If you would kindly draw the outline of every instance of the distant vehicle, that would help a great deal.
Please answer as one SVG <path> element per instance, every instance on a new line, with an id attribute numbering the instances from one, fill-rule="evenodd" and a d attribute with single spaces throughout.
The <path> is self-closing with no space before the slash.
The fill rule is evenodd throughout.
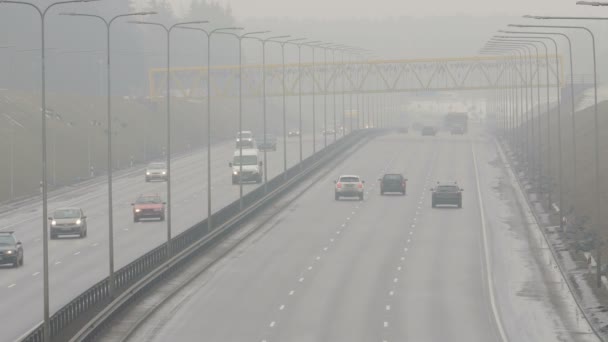
<path id="1" fill-rule="evenodd" d="M 421 132 L 422 136 L 435 136 L 437 132 L 436 128 L 432 126 L 423 126 Z"/>
<path id="2" fill-rule="evenodd" d="M 22 244 L 16 237 L 12 231 L 2 231 L 0 234 L 0 265 L 10 264 L 15 267 L 23 266 L 24 262 L 24 252 Z"/>
<path id="3" fill-rule="evenodd" d="M 432 193 L 432 207 L 434 208 L 439 205 L 455 205 L 459 208 L 462 208 L 462 193 L 463 189 L 459 187 L 457 183 L 442 183 L 438 182 L 436 187 L 431 189 Z"/>
<path id="4" fill-rule="evenodd" d="M 465 130 L 463 126 L 457 125 L 455 125 L 450 128 L 450 133 L 453 135 L 463 135 L 465 134 Z"/>
<path id="5" fill-rule="evenodd" d="M 137 198 L 135 202 L 131 204 L 133 208 L 133 221 L 138 222 L 142 219 L 157 218 L 161 221 L 165 221 L 165 207 L 166 203 L 162 199 L 160 195 L 156 194 L 148 194 L 146 195 L 141 195 Z"/>
<path id="6" fill-rule="evenodd" d="M 288 137 L 296 137 L 300 136 L 300 131 L 298 130 L 293 130 L 288 132 Z"/>
<path id="7" fill-rule="evenodd" d="M 242 131 L 239 133 L 237 133 L 236 138 L 236 147 L 237 149 L 244 148 L 255 148 L 255 139 L 253 133 L 250 131 Z"/>
<path id="8" fill-rule="evenodd" d="M 229 166 L 232 170 L 232 184 L 238 184 L 242 182 L 252 182 L 261 183 L 263 178 L 263 169 L 262 171 L 263 162 L 260 160 L 258 150 L 254 149 L 244 149 L 242 152 L 242 159 L 240 154 L 240 150 L 235 150 L 233 157 L 233 161 L 229 163 Z M 242 175 L 240 173 L 242 163 Z"/>
<path id="9" fill-rule="evenodd" d="M 406 185 L 407 179 L 405 179 L 403 175 L 399 174 L 385 174 L 382 178 L 378 179 L 380 183 L 380 194 L 383 195 L 386 193 L 400 193 L 405 196 L 406 192 Z"/>
<path id="10" fill-rule="evenodd" d="M 145 179 L 147 183 L 153 180 L 168 181 L 168 172 L 166 163 L 162 162 L 155 162 L 149 164 L 146 169 L 146 174 Z"/>
<path id="11" fill-rule="evenodd" d="M 364 199 L 364 185 L 365 181 L 362 180 L 361 177 L 354 175 L 341 175 L 335 182 L 335 200 L 340 200 L 341 197 L 358 197 L 360 201 Z"/>
<path id="12" fill-rule="evenodd" d="M 51 221 L 50 232 L 50 238 L 55 239 L 62 235 L 77 235 L 81 238 L 87 237 L 87 218 L 81 208 L 61 208 L 54 211 L 52 217 L 47 218 Z"/>
<path id="13" fill-rule="evenodd" d="M 461 127 L 464 134 L 468 132 L 468 112 L 451 112 L 446 115 L 444 122 L 446 128 L 450 129 L 457 126 Z"/>
<path id="14" fill-rule="evenodd" d="M 323 129 L 322 134 L 327 135 L 332 135 L 336 133 L 334 129 L 327 129 L 329 130 L 324 130 Z"/>
<path id="15" fill-rule="evenodd" d="M 266 134 L 261 142 L 258 143 L 258 149 L 262 151 L 276 151 L 277 147 L 277 139 L 275 135 L 271 134 Z"/>

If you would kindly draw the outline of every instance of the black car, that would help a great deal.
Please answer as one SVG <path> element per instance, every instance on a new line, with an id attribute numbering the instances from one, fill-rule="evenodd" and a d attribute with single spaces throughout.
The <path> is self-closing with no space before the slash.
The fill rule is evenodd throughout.
<path id="1" fill-rule="evenodd" d="M 424 126 L 421 131 L 421 134 L 424 136 L 435 136 L 437 132 L 435 128 L 436 127 L 430 126 Z"/>
<path id="2" fill-rule="evenodd" d="M 258 143 L 258 149 L 262 151 L 266 150 L 267 151 L 276 151 L 277 147 L 277 137 L 272 134 L 266 134 L 262 140 Z"/>
<path id="3" fill-rule="evenodd" d="M 458 208 L 462 208 L 462 193 L 463 189 L 460 188 L 457 183 L 439 183 L 438 181 L 437 187 L 430 189 L 432 192 L 432 207 L 434 208 L 440 205 L 454 205 L 458 207 Z"/>
<path id="4" fill-rule="evenodd" d="M 381 178 L 379 179 L 380 185 L 380 194 L 383 195 L 388 192 L 399 193 L 403 195 L 407 194 L 406 193 L 406 183 L 407 179 L 405 179 L 403 175 L 399 174 L 386 174 Z"/>
<path id="5" fill-rule="evenodd" d="M 465 130 L 463 126 L 457 125 L 450 127 L 450 133 L 453 135 L 463 135 L 465 134 Z"/>
<path id="6" fill-rule="evenodd" d="M 10 264 L 14 267 L 18 267 L 24 265 L 24 254 L 22 244 L 21 242 L 17 240 L 17 239 L 12 231 L 6 231 L 4 232 L 0 232 L 0 265 Z"/>

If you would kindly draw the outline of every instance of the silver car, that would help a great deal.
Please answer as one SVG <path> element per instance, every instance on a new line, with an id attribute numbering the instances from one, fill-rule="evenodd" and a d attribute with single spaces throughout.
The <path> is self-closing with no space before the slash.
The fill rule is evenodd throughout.
<path id="1" fill-rule="evenodd" d="M 55 239 L 61 235 L 77 235 L 81 238 L 87 237 L 87 218 L 81 208 L 61 208 L 54 211 L 53 216 L 48 218 L 51 222 L 50 231 L 50 238 Z"/>
<path id="2" fill-rule="evenodd" d="M 168 176 L 168 172 L 166 164 L 162 162 L 156 162 L 148 165 L 145 178 L 146 182 L 149 182 L 153 180 L 167 181 Z"/>
<path id="3" fill-rule="evenodd" d="M 364 199 L 364 185 L 365 181 L 362 180 L 361 177 L 354 175 L 341 175 L 335 182 L 335 200 L 340 200 L 341 197 L 358 197 L 360 201 Z"/>

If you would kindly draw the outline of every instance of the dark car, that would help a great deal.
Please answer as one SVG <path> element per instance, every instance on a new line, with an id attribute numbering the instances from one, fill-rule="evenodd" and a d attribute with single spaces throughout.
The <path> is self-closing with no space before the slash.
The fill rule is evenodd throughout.
<path id="1" fill-rule="evenodd" d="M 277 139 L 275 135 L 271 134 L 266 134 L 262 140 L 258 143 L 258 149 L 262 151 L 276 151 L 277 147 Z"/>
<path id="2" fill-rule="evenodd" d="M 152 194 L 150 195 L 141 195 L 137 198 L 135 203 L 132 203 L 133 209 L 133 218 L 134 222 L 139 222 L 140 219 L 157 218 L 161 221 L 165 220 L 165 203 L 158 194 Z"/>
<path id="3" fill-rule="evenodd" d="M 421 134 L 424 136 L 435 136 L 437 132 L 434 126 L 424 126 L 423 128 L 422 126 Z"/>
<path id="4" fill-rule="evenodd" d="M 386 193 L 400 193 L 405 196 L 406 192 L 406 183 L 407 179 L 405 179 L 403 175 L 399 174 L 386 174 L 381 178 L 379 179 L 380 185 L 380 194 L 383 195 Z"/>
<path id="5" fill-rule="evenodd" d="M 454 205 L 458 207 L 458 208 L 462 208 L 462 193 L 463 189 L 459 187 L 457 183 L 438 183 L 435 188 L 430 189 L 432 192 L 432 207 L 434 208 L 439 205 Z"/>
<path id="6" fill-rule="evenodd" d="M 463 126 L 459 125 L 455 125 L 450 128 L 450 133 L 453 135 L 463 135 L 465 134 L 465 130 Z"/>
<path id="7" fill-rule="evenodd" d="M 16 237 L 12 231 L 5 231 L 0 233 L 0 265 L 10 264 L 14 267 L 18 267 L 24 265 L 24 253 L 22 243 L 18 241 Z"/>

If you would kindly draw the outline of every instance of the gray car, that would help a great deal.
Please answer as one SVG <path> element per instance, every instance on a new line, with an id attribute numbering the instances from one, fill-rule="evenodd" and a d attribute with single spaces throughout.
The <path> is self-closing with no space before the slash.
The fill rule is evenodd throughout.
<path id="1" fill-rule="evenodd" d="M 462 193 L 463 189 L 460 188 L 457 183 L 440 183 L 438 182 L 436 187 L 430 189 L 432 192 L 432 207 L 434 208 L 440 205 L 454 205 L 458 207 L 458 208 L 462 208 Z"/>
<path id="2" fill-rule="evenodd" d="M 51 222 L 50 231 L 50 238 L 55 239 L 61 235 L 77 235 L 81 238 L 87 237 L 87 218 L 81 208 L 61 208 L 54 211 L 53 216 L 48 218 Z"/>
<path id="3" fill-rule="evenodd" d="M 148 165 L 145 178 L 146 182 L 149 182 L 153 180 L 167 181 L 168 177 L 168 172 L 166 164 L 162 162 L 156 162 Z"/>

